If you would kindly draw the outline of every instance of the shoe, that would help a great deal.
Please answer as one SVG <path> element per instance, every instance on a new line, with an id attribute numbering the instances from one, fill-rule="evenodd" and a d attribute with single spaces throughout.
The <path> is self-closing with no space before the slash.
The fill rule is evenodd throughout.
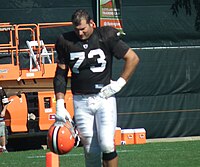
<path id="1" fill-rule="evenodd" d="M 8 153 L 7 149 L 3 149 L 2 152 L 4 153 Z"/>

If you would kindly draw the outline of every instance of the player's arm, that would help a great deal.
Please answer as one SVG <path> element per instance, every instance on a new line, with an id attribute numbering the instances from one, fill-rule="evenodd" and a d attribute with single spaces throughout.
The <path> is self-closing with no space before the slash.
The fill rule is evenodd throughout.
<path id="1" fill-rule="evenodd" d="M 67 84 L 67 80 L 68 68 L 65 64 L 57 64 L 57 66 L 53 83 L 54 85 L 54 90 L 56 98 L 56 121 L 59 121 L 66 122 L 66 120 L 72 121 L 71 117 L 69 113 L 66 109 L 64 104 L 65 104 L 64 98 L 65 96 Z"/>
<path id="2" fill-rule="evenodd" d="M 60 35 L 55 44 L 55 48 L 57 52 L 58 56 L 57 61 L 57 66 L 53 82 L 55 95 L 56 97 L 56 121 L 61 121 L 66 122 L 67 119 L 71 120 L 70 114 L 69 113 L 65 108 L 65 100 L 64 102 L 67 85 L 67 77 L 69 68 L 67 65 L 68 63 L 65 56 L 63 55 L 67 55 L 66 50 L 67 47 L 65 38 L 64 38 L 63 34 L 61 35 Z"/>
<path id="3" fill-rule="evenodd" d="M 127 82 L 136 69 L 137 66 L 139 62 L 139 58 L 135 52 L 130 48 L 127 52 L 124 57 L 125 63 L 121 74 L 121 78 L 122 78 Z"/>
<path id="4" fill-rule="evenodd" d="M 9 103 L 3 106 L 3 109 L 0 114 L 1 117 L 5 117 L 5 112 L 6 114 L 7 107 Z"/>
<path id="5" fill-rule="evenodd" d="M 56 96 L 56 100 L 60 99 L 64 99 L 65 94 L 66 92 L 67 80 L 67 76 L 68 70 L 66 69 L 66 65 L 64 64 L 57 64 L 57 66 L 54 79 L 54 91 Z"/>
<path id="6" fill-rule="evenodd" d="M 101 97 L 106 98 L 107 98 L 115 94 L 121 90 L 125 85 L 131 76 L 134 72 L 139 62 L 139 58 L 135 52 L 134 52 L 130 47 L 126 53 L 123 58 L 125 61 L 125 62 L 121 75 L 117 81 L 110 81 L 112 82 L 108 85 L 102 88 L 99 94 Z"/>

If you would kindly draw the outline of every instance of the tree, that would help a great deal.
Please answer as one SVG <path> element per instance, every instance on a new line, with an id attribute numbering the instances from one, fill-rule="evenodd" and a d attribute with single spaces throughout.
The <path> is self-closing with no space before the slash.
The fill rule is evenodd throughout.
<path id="1" fill-rule="evenodd" d="M 184 9 L 186 11 L 186 15 L 191 15 L 192 13 L 192 7 L 191 3 L 195 4 L 194 5 L 194 6 L 196 13 L 195 26 L 194 24 L 196 31 L 200 31 L 200 0 L 174 0 L 174 2 L 171 7 L 172 13 L 173 15 L 178 16 L 179 10 L 180 9 Z"/>

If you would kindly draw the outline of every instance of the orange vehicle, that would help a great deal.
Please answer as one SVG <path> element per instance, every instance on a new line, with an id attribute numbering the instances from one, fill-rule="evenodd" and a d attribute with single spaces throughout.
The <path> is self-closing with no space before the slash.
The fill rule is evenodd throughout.
<path id="1" fill-rule="evenodd" d="M 41 30 L 44 31 L 49 28 L 66 27 L 71 26 L 72 22 L 62 22 L 60 23 L 56 23 L 20 24 L 0 23 L 0 36 L 5 36 L 9 39 L 2 41 L 0 40 L 0 84 L 5 90 L 11 102 L 7 108 L 6 117 L 6 124 L 9 130 L 9 135 L 13 136 L 18 134 L 22 134 L 26 135 L 31 134 L 35 134 L 41 132 L 46 132 L 55 120 L 55 106 L 56 102 L 53 87 L 53 79 L 56 67 L 55 59 L 56 55 L 54 44 L 49 43 L 47 44 L 41 37 Z M 65 101 L 67 109 L 73 118 L 73 112 L 72 95 L 70 89 L 66 93 Z M 26 32 L 27 35 L 21 37 L 22 32 Z M 23 42 L 24 47 L 20 47 Z M 26 67 L 23 67 L 25 63 L 26 61 Z"/>

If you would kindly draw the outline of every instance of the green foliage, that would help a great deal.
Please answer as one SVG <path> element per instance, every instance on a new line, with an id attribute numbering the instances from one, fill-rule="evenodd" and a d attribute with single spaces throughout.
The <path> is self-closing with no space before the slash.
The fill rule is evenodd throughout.
<path id="1" fill-rule="evenodd" d="M 200 163 L 200 141 L 183 141 L 181 142 L 149 143 L 141 145 L 129 145 L 117 146 L 117 150 L 119 155 L 119 167 L 129 167 L 133 166 L 138 167 L 181 167 L 198 167 Z M 29 150 L 31 151 L 9 152 L 8 154 L 4 153 L 5 154 L 0 154 L 0 167 L 29 167 L 33 166 L 40 167 L 45 167 L 46 159 L 45 155 L 50 150 Z M 80 148 L 73 149 L 70 153 L 65 155 L 59 156 L 60 163 L 60 167 L 84 167 L 84 156 L 82 147 L 78 147 Z"/>
<path id="2" fill-rule="evenodd" d="M 174 2 L 171 7 L 171 8 L 173 15 L 174 15 L 178 16 L 179 10 L 180 9 L 185 9 L 186 15 L 190 15 L 192 14 L 192 10 L 191 7 L 192 9 L 191 3 L 193 2 L 196 13 L 195 26 L 196 30 L 199 31 L 200 31 L 200 1 L 198 0 L 174 0 Z"/>

